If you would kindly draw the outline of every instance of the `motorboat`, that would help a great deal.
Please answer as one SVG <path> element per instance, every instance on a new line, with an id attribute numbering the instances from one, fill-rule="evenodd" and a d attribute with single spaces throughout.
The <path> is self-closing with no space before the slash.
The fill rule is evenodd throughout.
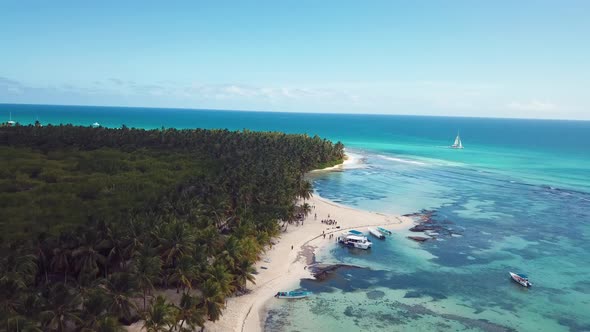
<path id="1" fill-rule="evenodd" d="M 313 293 L 309 291 L 289 291 L 285 292 L 277 292 L 274 296 L 274 297 L 283 299 L 295 299 L 304 298 L 309 296 Z"/>
<path id="2" fill-rule="evenodd" d="M 94 128 L 97 128 L 101 126 L 98 122 L 94 122 L 91 126 Z"/>
<path id="3" fill-rule="evenodd" d="M 383 234 L 392 235 L 392 232 L 386 229 L 381 227 L 377 227 L 377 230 Z"/>
<path id="4" fill-rule="evenodd" d="M 362 249 L 370 249 L 372 245 L 372 242 L 367 239 L 367 237 L 360 235 L 346 234 L 346 235 L 338 237 L 338 242 L 349 247 L 357 248 Z"/>
<path id="5" fill-rule="evenodd" d="M 369 233 L 376 237 L 380 239 L 385 239 L 385 237 L 379 230 L 375 228 L 369 227 L 368 229 Z"/>
<path id="6" fill-rule="evenodd" d="M 364 233 L 363 232 L 352 229 L 353 230 L 348 230 L 348 233 L 352 235 L 360 236 L 364 236 Z"/>
<path id="7" fill-rule="evenodd" d="M 532 285 L 533 284 L 529 282 L 528 277 L 524 274 L 518 274 L 511 272 L 509 272 L 511 279 L 518 283 L 524 287 L 531 287 Z"/>

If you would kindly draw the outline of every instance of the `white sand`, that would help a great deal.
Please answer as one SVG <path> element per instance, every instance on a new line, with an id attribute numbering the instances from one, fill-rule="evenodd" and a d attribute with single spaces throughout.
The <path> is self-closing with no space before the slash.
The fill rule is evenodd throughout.
<path id="1" fill-rule="evenodd" d="M 255 265 L 259 273 L 256 277 L 256 285 L 249 284 L 248 288 L 253 291 L 249 294 L 228 299 L 227 306 L 220 320 L 216 322 L 207 322 L 206 331 L 242 331 L 249 332 L 262 331 L 262 327 L 265 303 L 279 291 L 285 291 L 297 288 L 301 278 L 311 278 L 310 273 L 305 269 L 306 263 L 306 258 L 303 254 L 304 246 L 312 246 L 317 248 L 334 242 L 336 237 L 329 239 L 329 233 L 340 233 L 344 230 L 352 228 L 363 230 L 368 226 L 385 226 L 393 231 L 407 229 L 413 225 L 412 219 L 406 217 L 392 216 L 355 209 L 343 206 L 322 198 L 315 196 L 307 203 L 315 207 L 304 222 L 303 226 L 289 225 L 287 232 L 283 233 L 273 247 L 267 251 L 262 260 Z M 320 219 L 328 219 L 329 214 L 331 219 L 337 220 L 339 229 L 321 223 Z M 326 239 L 322 235 L 322 231 L 326 232 Z M 317 220 L 314 220 L 314 214 L 317 214 Z"/>
<path id="2" fill-rule="evenodd" d="M 251 332 L 262 331 L 265 308 L 265 303 L 279 291 L 287 291 L 298 287 L 301 278 L 313 278 L 306 268 L 306 255 L 310 254 L 309 249 L 318 248 L 335 242 L 336 236 L 344 230 L 353 228 L 365 231 L 367 226 L 385 226 L 392 231 L 409 229 L 413 224 L 413 220 L 407 217 L 388 215 L 360 210 L 340 205 L 316 195 L 306 202 L 314 207 L 301 226 L 289 225 L 287 231 L 282 233 L 278 239 L 274 239 L 275 245 L 268 249 L 261 260 L 254 265 L 258 273 L 256 277 L 256 284 L 248 283 L 247 287 L 252 291 L 244 296 L 227 298 L 227 305 L 220 320 L 213 322 L 206 322 L 205 331 L 223 332 L 236 331 Z M 347 159 L 343 165 L 339 165 L 318 171 L 328 171 L 345 167 L 359 162 L 358 155 Z M 321 223 L 322 218 L 336 220 L 340 229 Z M 143 322 L 141 321 L 129 326 L 128 331 L 142 331 Z M 328 239 L 331 233 L 335 234 L 333 239 Z M 325 240 L 321 232 L 325 231 L 326 235 Z M 316 213 L 318 220 L 313 220 Z"/>

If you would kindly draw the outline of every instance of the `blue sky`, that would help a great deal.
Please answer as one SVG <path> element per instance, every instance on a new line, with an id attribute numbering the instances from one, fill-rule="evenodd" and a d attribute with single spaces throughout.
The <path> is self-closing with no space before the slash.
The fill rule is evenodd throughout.
<path id="1" fill-rule="evenodd" d="M 0 103 L 35 103 L 236 109 L 269 111 L 397 114 L 590 119 L 590 1 L 237 1 L 0 1 Z"/>

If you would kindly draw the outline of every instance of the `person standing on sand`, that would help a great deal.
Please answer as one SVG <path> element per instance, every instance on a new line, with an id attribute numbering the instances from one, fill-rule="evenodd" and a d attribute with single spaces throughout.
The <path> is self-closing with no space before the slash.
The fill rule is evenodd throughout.
<path id="1" fill-rule="evenodd" d="M 293 244 L 291 247 L 292 251 L 294 247 L 293 248 Z"/>

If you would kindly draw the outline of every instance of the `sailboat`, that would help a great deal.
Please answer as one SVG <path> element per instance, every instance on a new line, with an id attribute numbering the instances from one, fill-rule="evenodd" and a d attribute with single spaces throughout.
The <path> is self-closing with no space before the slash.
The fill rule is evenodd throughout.
<path id="1" fill-rule="evenodd" d="M 458 133 L 452 146 L 450 146 L 450 148 L 457 149 L 462 149 L 464 148 L 461 141 L 459 133 Z"/>
<path id="2" fill-rule="evenodd" d="M 16 124 L 16 122 L 12 120 L 11 113 L 10 111 L 9 116 L 9 121 L 6 123 L 10 126 L 12 126 Z"/>

